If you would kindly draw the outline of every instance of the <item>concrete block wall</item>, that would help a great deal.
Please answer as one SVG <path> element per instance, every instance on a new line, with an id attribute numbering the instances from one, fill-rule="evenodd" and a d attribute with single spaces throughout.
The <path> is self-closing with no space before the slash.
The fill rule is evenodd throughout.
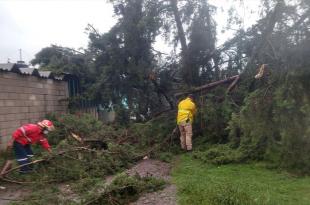
<path id="1" fill-rule="evenodd" d="M 25 123 L 35 123 L 43 119 L 47 113 L 67 113 L 67 103 L 66 99 L 68 98 L 68 86 L 66 81 L 56 81 L 56 80 L 40 78 L 35 76 L 22 75 L 10 72 L 0 71 L 0 144 L 0 150 L 5 148 L 8 140 L 10 138 L 13 131 Z"/>

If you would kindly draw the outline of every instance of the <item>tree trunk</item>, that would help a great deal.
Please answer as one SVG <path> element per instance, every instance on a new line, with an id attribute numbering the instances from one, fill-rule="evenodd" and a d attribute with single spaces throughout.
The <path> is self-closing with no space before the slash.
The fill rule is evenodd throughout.
<path id="1" fill-rule="evenodd" d="M 212 57 L 214 64 L 214 68 L 215 80 L 219 80 L 220 73 L 219 64 L 219 57 L 217 53 L 211 53 L 216 50 L 215 45 L 215 36 L 213 34 L 212 29 L 212 25 L 211 18 L 209 10 L 209 5 L 206 5 L 207 7 L 206 19 L 208 28 L 208 39 L 210 39 L 211 40 L 210 45 L 211 45 L 211 49 L 209 53 L 210 57 Z"/>
<path id="2" fill-rule="evenodd" d="M 186 84 L 190 85 L 193 84 L 193 78 L 192 73 L 190 69 L 190 60 L 188 54 L 188 46 L 187 46 L 185 34 L 181 20 L 181 19 L 178 8 L 178 0 L 170 0 L 171 8 L 172 8 L 176 23 L 178 32 L 178 36 L 180 40 L 182 52 L 182 63 L 181 72 L 182 78 Z"/>
<path id="3" fill-rule="evenodd" d="M 179 39 L 180 39 L 183 55 L 187 53 L 187 45 L 184 31 L 180 16 L 179 11 L 177 6 L 178 0 L 170 0 L 172 10 L 173 10 L 174 15 L 177 27 Z"/>
<path id="4" fill-rule="evenodd" d="M 226 83 L 230 83 L 234 81 L 236 81 L 231 87 L 235 86 L 235 84 L 236 84 L 239 79 L 239 75 L 235 75 L 235 76 L 230 77 L 226 79 L 218 81 L 211 83 L 198 87 L 196 87 L 192 89 L 187 91 L 187 92 L 177 93 L 176 92 L 175 97 L 178 98 L 182 96 L 182 95 L 186 95 L 195 93 L 209 90 L 219 85 L 225 84 Z M 237 78 L 238 80 L 236 80 Z"/>
<path id="5" fill-rule="evenodd" d="M 271 35 L 277 22 L 278 22 L 282 15 L 283 11 L 282 12 L 284 3 L 285 4 L 283 0 L 279 0 L 274 9 L 271 13 L 266 28 L 263 32 L 262 35 L 261 40 L 257 45 L 259 46 L 255 49 L 254 47 L 254 49 L 248 63 L 247 62 L 246 71 L 250 72 L 249 71 L 249 69 L 252 65 L 255 59 L 260 55 L 262 51 L 265 47 L 266 46 Z"/>

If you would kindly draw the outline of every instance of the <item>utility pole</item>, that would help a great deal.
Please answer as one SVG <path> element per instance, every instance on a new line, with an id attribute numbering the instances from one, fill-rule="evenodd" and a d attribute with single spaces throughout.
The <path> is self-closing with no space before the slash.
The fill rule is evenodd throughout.
<path id="1" fill-rule="evenodd" d="M 20 61 L 22 61 L 22 49 L 19 49 Z"/>
<path id="2" fill-rule="evenodd" d="M 25 64 L 25 63 L 22 59 L 22 49 L 19 49 L 19 61 L 16 62 L 19 64 Z"/>

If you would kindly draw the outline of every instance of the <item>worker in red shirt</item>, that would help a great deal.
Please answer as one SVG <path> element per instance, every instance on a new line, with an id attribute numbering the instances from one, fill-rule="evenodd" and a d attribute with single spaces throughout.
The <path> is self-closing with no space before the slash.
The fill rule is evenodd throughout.
<path id="1" fill-rule="evenodd" d="M 31 149 L 31 144 L 39 144 L 50 153 L 52 152 L 49 144 L 47 139 L 45 137 L 48 133 L 49 131 L 53 131 L 54 127 L 52 122 L 48 120 L 44 120 L 35 124 L 27 124 L 22 126 L 13 132 L 12 137 L 12 138 L 8 143 L 8 148 L 14 148 L 15 155 L 18 163 L 22 165 L 26 164 L 30 162 L 31 157 L 33 157 L 33 153 Z M 31 171 L 31 168 L 28 166 L 23 166 L 20 170 L 21 173 L 26 173 Z"/>

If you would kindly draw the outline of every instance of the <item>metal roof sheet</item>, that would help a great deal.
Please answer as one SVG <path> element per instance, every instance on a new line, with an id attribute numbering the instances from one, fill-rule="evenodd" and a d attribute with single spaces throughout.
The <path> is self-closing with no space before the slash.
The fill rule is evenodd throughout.
<path id="1" fill-rule="evenodd" d="M 21 74 L 32 75 L 35 69 L 36 68 L 23 67 L 25 68 L 19 68 L 19 69 L 21 72 Z"/>
<path id="2" fill-rule="evenodd" d="M 65 74 L 55 75 L 53 72 L 49 71 L 39 71 L 39 70 L 35 68 L 31 68 L 24 64 L 8 63 L 0 64 L 0 71 L 5 71 L 17 73 L 25 75 L 29 75 L 36 76 L 42 78 L 48 78 L 58 80 L 66 80 L 65 77 L 68 76 L 72 76 L 69 74 Z"/>
<path id="3" fill-rule="evenodd" d="M 40 77 L 47 78 L 53 78 L 54 75 L 53 74 L 51 71 L 39 71 L 39 73 Z"/>
<path id="4" fill-rule="evenodd" d="M 13 68 L 15 64 L 13 63 L 4 63 L 6 64 L 0 63 L 0 70 L 2 70 L 11 71 Z"/>

